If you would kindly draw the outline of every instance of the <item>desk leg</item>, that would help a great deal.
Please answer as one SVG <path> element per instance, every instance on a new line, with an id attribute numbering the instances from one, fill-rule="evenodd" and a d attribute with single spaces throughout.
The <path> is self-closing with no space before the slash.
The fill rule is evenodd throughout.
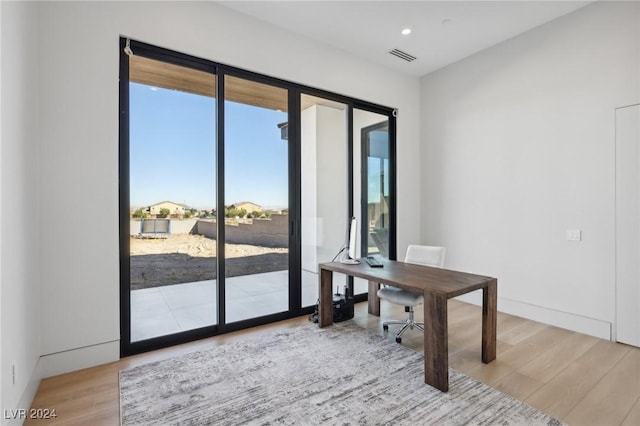
<path id="1" fill-rule="evenodd" d="M 378 296 L 377 297 L 377 292 L 380 286 L 379 282 L 372 281 L 368 281 L 368 313 L 376 316 L 380 316 L 380 300 Z"/>
<path id="2" fill-rule="evenodd" d="M 333 321 L 333 307 L 332 284 L 333 272 L 329 270 L 320 269 L 319 282 L 319 327 L 324 327 L 332 325 Z"/>
<path id="3" fill-rule="evenodd" d="M 425 291 L 424 296 L 424 343 L 425 365 L 425 383 L 426 383 L 444 392 L 448 392 L 448 322 L 447 299 L 445 294 Z"/>
<path id="4" fill-rule="evenodd" d="M 497 280 L 493 278 L 483 290 L 482 324 L 482 359 L 483 363 L 488 363 L 496 359 L 497 315 Z"/>

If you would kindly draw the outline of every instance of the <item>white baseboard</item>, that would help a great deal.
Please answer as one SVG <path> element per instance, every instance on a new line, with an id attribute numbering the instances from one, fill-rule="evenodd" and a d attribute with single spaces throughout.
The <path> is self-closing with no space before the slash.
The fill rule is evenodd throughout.
<path id="1" fill-rule="evenodd" d="M 37 376 L 37 365 L 27 385 L 20 398 L 17 406 L 12 410 L 3 409 L 1 425 L 6 426 L 15 426 L 22 425 L 25 420 L 25 417 L 38 390 L 41 378 Z"/>
<path id="2" fill-rule="evenodd" d="M 81 348 L 41 356 L 38 361 L 32 373 L 29 381 L 19 400 L 17 407 L 6 410 L 0 422 L 3 426 L 13 426 L 21 425 L 25 420 L 24 415 L 21 414 L 21 410 L 29 410 L 42 379 L 86 368 L 117 361 L 119 358 L 120 346 L 119 341 L 112 341 Z"/>
<path id="3" fill-rule="evenodd" d="M 612 331 L 612 323 L 605 321 L 548 308 L 506 298 L 498 297 L 498 311 L 550 325 L 611 341 L 613 340 Z M 481 306 L 482 302 L 482 292 L 478 291 L 457 297 L 457 299 L 470 303 Z"/>
<path id="4" fill-rule="evenodd" d="M 107 342 L 89 346 L 41 356 L 40 360 L 36 369 L 39 373 L 41 378 L 45 378 L 116 361 L 120 358 L 120 343 L 118 339 L 114 341 Z"/>

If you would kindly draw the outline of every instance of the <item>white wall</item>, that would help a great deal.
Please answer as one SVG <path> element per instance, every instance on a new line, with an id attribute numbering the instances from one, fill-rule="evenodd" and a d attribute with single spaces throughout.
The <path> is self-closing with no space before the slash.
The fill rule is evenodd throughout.
<path id="1" fill-rule="evenodd" d="M 303 110 L 301 118 L 302 139 L 301 154 L 301 187 L 302 197 L 301 201 L 302 231 L 302 307 L 316 304 L 318 297 L 318 263 L 330 261 L 345 243 L 345 233 L 348 227 L 347 212 L 347 188 L 344 184 L 347 180 L 347 133 L 346 110 L 318 104 Z M 333 279 L 335 291 L 340 293 L 346 278 L 338 273 Z"/>
<path id="2" fill-rule="evenodd" d="M 0 322 L 1 345 L 0 358 L 1 395 L 0 406 L 4 409 L 11 409 L 29 403 L 37 388 L 38 380 L 32 381 L 32 374 L 40 355 L 40 278 L 38 266 L 40 262 L 39 220 L 40 206 L 38 199 L 39 162 L 37 153 L 38 131 L 37 103 L 38 99 L 38 58 L 37 29 L 38 18 L 36 5 L 28 2 L 1 2 L 1 54 L 2 58 L 1 93 L 2 122 L 1 127 L 0 166 L 1 201 L 0 206 L 0 291 L 1 295 Z M 8 421 L 3 413 L 2 420 L 3 424 Z M 15 385 L 12 371 L 15 365 Z"/>
<path id="3" fill-rule="evenodd" d="M 317 183 L 318 179 L 317 166 L 317 127 L 318 123 L 317 116 L 317 105 L 304 109 L 301 113 L 301 162 L 301 215 L 302 219 L 301 236 L 301 265 L 303 270 L 317 274 L 318 228 L 318 206 Z"/>
<path id="4" fill-rule="evenodd" d="M 317 246 L 317 262 L 329 262 L 345 242 L 345 237 L 349 224 L 347 213 L 348 209 L 347 184 L 348 169 L 347 158 L 347 123 L 346 111 L 317 104 L 316 108 L 317 118 L 317 149 L 316 154 L 317 180 L 317 233 L 318 237 Z M 317 272 L 317 263 L 314 270 Z"/>
<path id="5" fill-rule="evenodd" d="M 2 212 L 3 198 L 0 191 L 0 404 L 4 403 L 2 390 L 3 386 L 3 379 L 4 375 L 2 370 L 3 366 L 2 360 L 3 360 L 1 343 L 3 334 L 2 329 L 3 320 L 2 315 L 3 310 L 2 307 L 2 264 L 1 260 L 2 256 L 2 228 L 1 224 L 3 219 Z M 2 69 L 3 60 L 1 52 L 1 44 L 3 36 L 2 26 L 3 8 L 0 2 L 0 189 L 3 181 L 2 176 L 2 145 L 2 134 L 1 129 L 3 128 L 2 101 L 2 97 L 3 93 L 2 88 L 3 81 L 2 78 L 3 74 Z"/>
<path id="6" fill-rule="evenodd" d="M 346 111 L 323 105 L 314 105 L 302 111 L 301 121 L 302 135 L 301 155 L 302 159 L 302 269 L 313 273 L 318 274 L 318 263 L 331 261 L 345 241 L 345 233 L 348 227 L 347 208 L 347 188 L 344 184 L 347 180 L 347 132 Z"/>
<path id="7" fill-rule="evenodd" d="M 633 106 L 622 107 L 616 110 L 616 168 L 615 173 L 616 227 L 616 315 L 615 340 L 619 342 L 640 347 L 640 189 L 640 103 Z"/>
<path id="8" fill-rule="evenodd" d="M 42 351 L 46 356 L 42 374 L 47 375 L 116 358 L 119 338 L 118 263 L 118 39 L 120 35 L 205 58 L 382 104 L 406 111 L 398 121 L 399 159 L 410 170 L 418 169 L 418 80 L 374 67 L 328 47 L 274 28 L 210 2 L 161 2 L 157 3 L 73 2 L 66 3 L 44 2 L 39 5 L 41 15 L 39 44 L 40 52 L 41 177 L 40 182 L 41 204 L 47 208 L 41 219 L 43 256 L 40 273 L 47 278 L 42 287 Z M 399 176 L 400 210 L 415 211 L 419 209 L 416 181 L 408 178 L 414 172 L 404 171 Z M 407 239 L 421 226 L 415 217 L 399 224 L 399 240 Z M 89 353 L 82 348 L 94 348 L 92 354 L 82 357 L 70 352 Z M 79 205 L 83 215 L 72 214 Z"/>
<path id="9" fill-rule="evenodd" d="M 447 267 L 498 277 L 499 309 L 609 339 L 615 315 L 614 210 L 614 108 L 639 101 L 639 6 L 638 2 L 596 3 L 431 74 L 421 79 L 422 198 L 423 242 L 447 246 Z M 582 242 L 568 242 L 565 237 L 566 229 L 582 229 Z"/>

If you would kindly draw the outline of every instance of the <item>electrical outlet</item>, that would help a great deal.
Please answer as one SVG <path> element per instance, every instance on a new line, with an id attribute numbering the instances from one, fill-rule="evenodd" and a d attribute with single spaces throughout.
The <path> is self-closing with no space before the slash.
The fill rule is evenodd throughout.
<path id="1" fill-rule="evenodd" d="M 581 241 L 581 230 L 579 229 L 569 229 L 567 230 L 566 231 L 566 237 L 567 241 Z"/>

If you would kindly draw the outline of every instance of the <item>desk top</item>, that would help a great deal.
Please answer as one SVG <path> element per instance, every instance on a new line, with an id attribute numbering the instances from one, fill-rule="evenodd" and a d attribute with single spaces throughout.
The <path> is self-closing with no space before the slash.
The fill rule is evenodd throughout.
<path id="1" fill-rule="evenodd" d="M 360 263 L 355 265 L 345 264 L 336 262 L 320 263 L 319 268 L 394 286 L 411 290 L 427 290 L 446 294 L 447 298 L 455 297 L 487 286 L 495 278 L 439 268 L 388 260 L 379 258 L 384 267 L 373 268 L 369 266 L 364 259 L 360 259 Z"/>

